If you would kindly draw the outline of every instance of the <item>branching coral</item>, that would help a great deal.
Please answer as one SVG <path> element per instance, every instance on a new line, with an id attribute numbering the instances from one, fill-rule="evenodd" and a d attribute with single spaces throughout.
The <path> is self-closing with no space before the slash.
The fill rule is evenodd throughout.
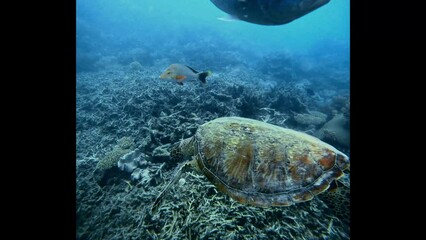
<path id="1" fill-rule="evenodd" d="M 85 227 L 78 227 L 77 235 L 83 238 L 89 239 L 101 236 L 110 239 L 117 233 L 124 233 L 123 238 L 166 239 L 208 239 L 215 235 L 225 237 L 236 237 L 240 239 L 252 239 L 253 235 L 260 239 L 303 239 L 324 238 L 347 239 L 348 226 L 332 215 L 321 200 L 317 199 L 290 207 L 282 208 L 278 207 L 262 208 L 243 205 L 234 201 L 227 196 L 217 191 L 213 185 L 203 176 L 192 172 L 186 172 L 182 176 L 184 183 L 178 184 L 172 189 L 172 193 L 167 196 L 156 215 L 152 215 L 149 208 L 155 197 L 164 186 L 148 184 L 146 180 L 129 188 L 128 183 L 122 182 L 103 190 L 104 194 L 98 195 L 97 206 L 93 211 L 97 214 L 84 215 Z M 89 210 L 88 197 L 80 199 L 78 215 L 81 215 Z M 82 178 L 79 184 L 91 185 L 90 180 L 87 176 Z M 155 172 L 150 171 L 149 178 L 153 179 L 159 177 Z M 169 178 L 172 172 L 166 172 L 162 177 Z M 149 167 L 160 169 L 158 163 Z M 95 194 L 95 188 L 90 193 Z M 77 197 L 82 198 L 81 192 Z"/>

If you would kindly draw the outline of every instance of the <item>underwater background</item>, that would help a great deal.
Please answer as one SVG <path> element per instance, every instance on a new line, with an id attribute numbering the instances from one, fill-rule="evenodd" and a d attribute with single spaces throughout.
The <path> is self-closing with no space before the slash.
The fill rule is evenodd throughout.
<path id="1" fill-rule="evenodd" d="M 76 167 L 76 210 L 77 220 L 76 239 L 350 239 L 350 223 L 348 213 L 349 198 L 341 199 L 339 205 L 328 200 L 328 195 L 322 194 L 310 201 L 287 207 L 260 208 L 240 204 L 217 190 L 204 176 L 193 171 L 185 172 L 167 196 L 156 214 L 150 212 L 151 204 L 171 178 L 178 163 L 170 160 L 170 146 L 182 139 L 192 136 L 200 125 L 218 117 L 235 116 L 250 118 L 308 133 L 332 145 L 349 156 L 350 82 L 350 55 L 349 0 L 334 0 L 314 11 L 285 25 L 266 26 L 240 21 L 224 21 L 217 19 L 228 15 L 206 0 L 77 0 L 76 5 Z M 173 80 L 163 80 L 158 77 L 172 63 L 185 64 L 199 71 L 212 71 L 205 84 L 188 80 L 181 86 Z M 124 155 L 133 156 L 138 172 L 117 167 L 119 161 Z"/>

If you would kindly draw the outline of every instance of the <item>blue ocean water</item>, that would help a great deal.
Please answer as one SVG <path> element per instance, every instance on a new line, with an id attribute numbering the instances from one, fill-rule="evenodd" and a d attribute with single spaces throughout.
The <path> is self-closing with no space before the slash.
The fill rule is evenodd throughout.
<path id="1" fill-rule="evenodd" d="M 283 208 L 261 208 L 240 204 L 217 190 L 204 176 L 185 172 L 167 196 L 155 215 L 149 208 L 158 194 L 170 180 L 178 163 L 170 159 L 171 146 L 183 139 L 193 136 L 200 125 L 217 118 L 233 116 L 245 117 L 304 132 L 319 138 L 349 156 L 350 82 L 350 0 L 332 0 L 325 5 L 287 24 L 272 26 L 259 25 L 238 20 L 226 21 L 220 20 L 228 15 L 208 0 L 76 0 L 76 22 L 77 166 L 77 239 L 349 239 L 350 231 L 348 213 L 349 201 L 347 188 L 339 188 L 332 194 L 339 194 L 341 202 L 336 203 L 328 200 L 333 196 L 324 193 L 310 201 Z M 212 71 L 205 84 L 187 78 L 181 86 L 174 80 L 163 80 L 158 77 L 172 63 L 185 64 L 198 71 Z M 346 187 L 350 179 L 347 173 L 342 181 Z"/>
<path id="2" fill-rule="evenodd" d="M 349 26 L 349 0 L 334 0 L 306 15 L 288 24 L 275 26 L 266 26 L 253 24 L 241 21 L 225 22 L 217 19 L 228 15 L 206 0 L 181 0 L 177 1 L 159 0 L 77 0 L 77 56 L 89 52 L 106 55 L 122 50 L 134 48 L 140 46 L 146 47 L 153 52 L 167 51 L 169 43 L 176 42 L 186 44 L 207 38 L 224 44 L 228 43 L 231 47 L 236 45 L 248 49 L 254 53 L 262 55 L 272 51 L 289 51 L 297 53 L 329 53 L 341 55 L 344 61 L 349 61 L 349 39 L 350 35 Z M 85 69 L 83 58 L 77 58 L 83 62 L 77 61 L 78 69 Z M 217 51 L 227 47 L 222 45 L 217 47 Z M 203 51 L 193 54 L 204 55 Z"/>

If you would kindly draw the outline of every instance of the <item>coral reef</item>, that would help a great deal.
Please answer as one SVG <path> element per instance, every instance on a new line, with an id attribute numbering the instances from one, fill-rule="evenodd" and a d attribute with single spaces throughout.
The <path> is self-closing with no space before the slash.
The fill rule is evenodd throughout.
<path id="1" fill-rule="evenodd" d="M 307 95 L 305 90 L 290 83 L 281 82 L 279 87 L 272 81 L 265 80 L 265 74 L 243 64 L 231 69 L 224 65 L 217 69 L 213 69 L 213 76 L 205 86 L 196 81 L 180 86 L 173 82 L 158 79 L 158 75 L 169 62 L 160 59 L 151 65 L 145 65 L 137 71 L 132 71 L 128 65 L 97 72 L 81 72 L 77 74 L 77 97 L 76 102 L 77 126 L 77 239 L 214 239 L 218 236 L 230 239 L 251 239 L 254 235 L 259 239 L 349 239 L 349 225 L 334 215 L 320 198 L 290 207 L 276 208 L 259 208 L 242 205 L 216 190 L 204 176 L 191 172 L 184 173 L 172 193 L 167 196 L 155 216 L 149 210 L 155 198 L 167 183 L 178 163 L 170 160 L 169 155 L 172 144 L 193 135 L 200 124 L 224 116 L 243 116 L 285 127 L 306 131 L 321 128 L 323 115 L 316 112 L 333 113 L 324 110 Z M 135 163 L 131 172 L 121 171 L 118 167 L 119 158 Z M 325 95 L 319 90 L 316 94 L 324 103 L 332 102 L 332 95 Z M 144 155 L 126 155 L 136 149 Z"/>
<path id="2" fill-rule="evenodd" d="M 137 183 L 122 180 L 103 188 L 94 188 L 90 176 L 82 176 L 82 171 L 78 176 L 78 183 L 86 194 L 78 194 L 79 207 L 77 211 L 78 219 L 77 239 L 84 239 L 199 239 L 209 239 L 218 236 L 225 239 L 250 239 L 254 236 L 260 239 L 349 239 L 348 226 L 332 215 L 325 204 L 319 199 L 285 208 L 276 207 L 266 208 L 260 208 L 243 205 L 234 201 L 227 196 L 217 192 L 213 185 L 202 176 L 191 172 L 184 173 L 178 184 L 172 189 L 172 193 L 167 195 L 157 214 L 153 215 L 150 211 L 150 205 L 163 186 L 157 184 L 170 177 L 170 172 L 165 172 L 160 164 L 151 164 L 144 180 Z M 96 203 L 96 207 L 90 206 Z"/>
<path id="3" fill-rule="evenodd" d="M 278 83 L 294 81 L 300 77 L 296 75 L 301 72 L 300 69 L 300 65 L 296 59 L 290 51 L 277 51 L 268 54 L 263 57 L 261 61 L 259 61 L 258 66 L 261 71 L 271 76 L 276 79 Z"/>

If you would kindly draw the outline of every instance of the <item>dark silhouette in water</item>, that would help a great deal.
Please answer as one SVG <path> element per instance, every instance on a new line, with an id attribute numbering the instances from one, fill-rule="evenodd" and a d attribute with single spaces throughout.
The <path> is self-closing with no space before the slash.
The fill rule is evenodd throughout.
<path id="1" fill-rule="evenodd" d="M 265 25 L 280 25 L 288 23 L 307 14 L 308 13 L 328 3 L 331 0 L 210 0 L 214 5 L 223 11 L 240 20 L 256 24 Z"/>

